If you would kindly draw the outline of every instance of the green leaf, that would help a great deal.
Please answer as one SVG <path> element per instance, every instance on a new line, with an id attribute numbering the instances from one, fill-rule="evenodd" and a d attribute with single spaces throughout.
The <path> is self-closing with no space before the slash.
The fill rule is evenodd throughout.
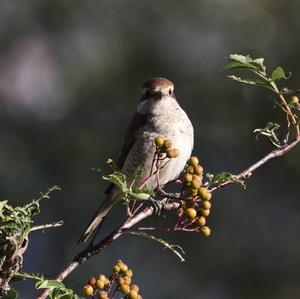
<path id="1" fill-rule="evenodd" d="M 238 176 L 228 172 L 221 172 L 213 176 L 210 181 L 210 185 L 227 181 L 231 182 L 236 183 L 243 188 L 246 188 L 246 185 L 243 179 L 238 178 Z M 210 178 L 212 175 L 210 173 Z"/>
<path id="2" fill-rule="evenodd" d="M 232 69 L 247 69 L 254 70 L 265 73 L 266 71 L 266 69 L 263 63 L 264 63 L 264 59 L 263 58 L 259 58 L 253 59 L 248 55 L 246 56 L 238 54 L 231 54 L 228 58 L 234 62 L 229 64 L 225 65 L 225 69 L 227 70 Z"/>
<path id="3" fill-rule="evenodd" d="M 10 289 L 7 294 L 0 298 L 5 299 L 16 299 L 18 296 L 18 294 L 16 290 L 12 289 Z"/>
<path id="4" fill-rule="evenodd" d="M 272 89 L 272 87 L 266 82 L 262 80 L 256 79 L 244 79 L 240 77 L 233 75 L 228 75 L 227 77 L 230 79 L 243 83 L 251 85 L 254 85 L 270 89 Z"/>
<path id="5" fill-rule="evenodd" d="M 65 288 L 65 287 L 63 283 L 56 280 L 45 280 L 37 282 L 35 286 L 37 290 L 38 289 L 48 288 L 52 289 L 61 288 Z"/>
<path id="6" fill-rule="evenodd" d="M 286 74 L 282 67 L 278 66 L 275 70 L 274 69 L 271 75 L 271 78 L 273 81 L 283 79 L 289 79 L 289 78 L 291 74 L 287 75 Z"/>

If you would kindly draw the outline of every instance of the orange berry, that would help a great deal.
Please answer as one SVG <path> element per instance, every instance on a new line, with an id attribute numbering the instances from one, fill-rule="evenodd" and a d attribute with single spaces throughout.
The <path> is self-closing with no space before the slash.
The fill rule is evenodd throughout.
<path id="1" fill-rule="evenodd" d="M 162 146 L 164 150 L 167 150 L 171 148 L 172 146 L 172 141 L 169 139 L 165 139 L 167 140 L 164 140 L 163 146 Z"/>
<path id="2" fill-rule="evenodd" d="M 96 281 L 96 278 L 94 277 L 90 277 L 88 281 L 88 284 L 91 285 L 95 285 Z"/>
<path id="3" fill-rule="evenodd" d="M 168 149 L 166 153 L 167 157 L 170 158 L 177 158 L 180 154 L 179 150 L 178 150 L 174 148 L 170 149 Z"/>
<path id="4" fill-rule="evenodd" d="M 108 293 L 104 291 L 100 291 L 102 292 L 99 292 L 99 297 L 97 298 L 102 299 L 110 299 L 108 297 Z"/>

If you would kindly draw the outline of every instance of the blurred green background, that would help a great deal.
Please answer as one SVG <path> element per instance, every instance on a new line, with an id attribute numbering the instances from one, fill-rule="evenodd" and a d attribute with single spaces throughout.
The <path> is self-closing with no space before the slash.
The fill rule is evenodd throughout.
<path id="1" fill-rule="evenodd" d="M 299 23 L 300 1 L 282 1 L 260 0 L 247 1 L 229 0 L 146 1 L 142 0 L 72 1 L 30 1 L 0 0 L 0 198 L 8 200 L 15 205 L 27 202 L 51 185 L 58 184 L 63 190 L 42 204 L 43 212 L 37 219 L 38 224 L 62 219 L 66 222 L 62 228 L 33 233 L 24 263 L 23 271 L 57 274 L 80 249 L 76 245 L 79 236 L 102 199 L 102 194 L 106 185 L 92 168 L 104 169 L 107 157 L 117 158 L 125 127 L 136 108 L 139 98 L 139 85 L 152 76 L 164 76 L 173 81 L 178 100 L 189 115 L 195 127 L 195 154 L 199 156 L 206 170 L 213 173 L 221 171 L 239 172 L 260 158 L 272 148 L 263 140 L 257 142 L 252 133 L 255 128 L 262 127 L 270 120 L 280 120 L 280 112 L 273 107 L 273 96 L 262 89 L 240 85 L 227 79 L 220 70 L 228 55 L 235 52 L 264 58 L 270 70 L 279 64 L 294 75 L 288 82 L 290 87 L 300 87 Z M 187 262 L 183 263 L 156 243 L 128 235 L 120 239 L 98 256 L 91 259 L 66 280 L 66 284 L 80 292 L 88 276 L 111 272 L 111 265 L 120 257 L 135 270 L 135 280 L 140 286 L 144 298 L 190 298 L 209 299 L 254 298 L 291 299 L 300 298 L 300 203 L 299 198 L 300 156 L 298 147 L 286 156 L 260 168 L 250 179 L 246 190 L 231 185 L 214 196 L 212 215 L 208 218 L 213 235 L 209 238 L 193 234 L 171 234 L 163 236 L 169 241 L 184 246 Z M 35 291 L 31 283 L 19 283 L 14 286 L 20 291 L 22 299 L 34 298 Z M 103 233 L 123 215 L 124 211 L 120 206 L 114 209 Z"/>

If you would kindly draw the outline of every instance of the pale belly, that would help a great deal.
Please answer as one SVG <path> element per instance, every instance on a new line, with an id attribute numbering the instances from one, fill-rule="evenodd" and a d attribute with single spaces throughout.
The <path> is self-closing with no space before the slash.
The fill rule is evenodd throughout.
<path id="1" fill-rule="evenodd" d="M 163 126 L 155 130 L 147 130 L 143 131 L 130 152 L 122 170 L 128 177 L 130 183 L 131 183 L 132 175 L 136 169 L 140 166 L 143 168 L 142 174 L 135 180 L 134 187 L 139 187 L 146 181 L 147 183 L 143 187 L 154 188 L 158 185 L 164 185 L 168 182 L 176 179 L 184 168 L 187 161 L 191 154 L 193 146 L 193 130 L 191 124 L 188 122 L 185 127 L 182 122 L 178 122 L 171 126 Z M 165 164 L 167 162 L 166 166 L 161 169 L 158 176 L 154 176 L 149 179 L 150 172 L 155 151 L 156 148 L 154 142 L 155 136 L 161 135 L 167 139 L 172 140 L 173 146 L 171 147 L 178 149 L 181 154 L 176 158 L 164 160 L 161 165 Z M 156 169 L 154 166 L 154 172 Z"/>

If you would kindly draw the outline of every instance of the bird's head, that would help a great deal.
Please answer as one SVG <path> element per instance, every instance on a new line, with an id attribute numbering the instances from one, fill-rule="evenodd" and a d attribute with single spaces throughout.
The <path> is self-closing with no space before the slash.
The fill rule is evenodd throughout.
<path id="1" fill-rule="evenodd" d="M 176 98 L 174 92 L 174 84 L 170 81 L 168 79 L 162 78 L 153 78 L 148 80 L 144 83 L 143 82 L 141 90 L 142 94 L 139 110 L 143 110 L 143 112 L 151 112 L 152 109 L 156 106 L 160 104 L 159 102 L 166 101 L 171 102 L 175 100 L 176 102 Z"/>

